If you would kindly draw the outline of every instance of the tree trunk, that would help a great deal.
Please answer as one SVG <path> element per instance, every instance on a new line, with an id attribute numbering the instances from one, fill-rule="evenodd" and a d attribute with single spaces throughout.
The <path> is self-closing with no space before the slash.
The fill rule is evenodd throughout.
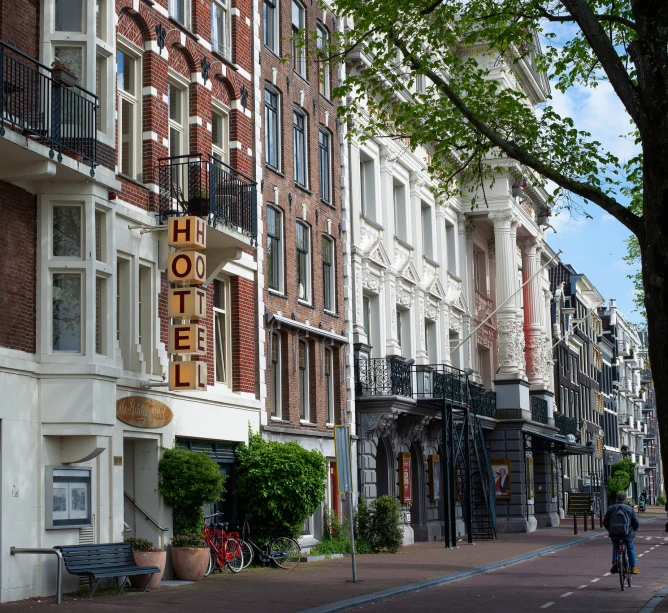
<path id="1" fill-rule="evenodd" d="M 666 161 L 668 157 L 668 118 L 664 118 L 663 125 L 659 122 L 653 135 L 643 141 L 644 163 L 644 179 L 643 212 L 645 224 L 644 235 L 639 237 L 642 259 L 642 272 L 648 328 L 649 357 L 655 391 L 656 410 L 660 439 L 661 458 L 664 476 L 668 475 L 668 272 L 668 172 L 666 172 Z"/>

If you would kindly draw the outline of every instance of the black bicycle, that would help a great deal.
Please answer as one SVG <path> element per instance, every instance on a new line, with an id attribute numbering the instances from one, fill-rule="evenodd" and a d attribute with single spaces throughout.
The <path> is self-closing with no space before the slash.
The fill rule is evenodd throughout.
<path id="1" fill-rule="evenodd" d="M 631 568 L 629 563 L 627 547 L 625 540 L 619 539 L 617 545 L 617 563 L 621 589 L 624 592 L 626 583 L 631 588 Z"/>
<path id="2" fill-rule="evenodd" d="M 247 568 L 252 562 L 254 557 L 254 550 L 257 550 L 259 558 L 263 565 L 273 562 L 279 567 L 284 569 L 291 570 L 297 567 L 301 559 L 301 548 L 298 542 L 294 539 L 290 537 L 278 537 L 267 543 L 262 549 L 250 539 L 250 528 L 247 518 L 244 522 L 241 541 L 240 541 L 244 564 L 243 568 Z"/>

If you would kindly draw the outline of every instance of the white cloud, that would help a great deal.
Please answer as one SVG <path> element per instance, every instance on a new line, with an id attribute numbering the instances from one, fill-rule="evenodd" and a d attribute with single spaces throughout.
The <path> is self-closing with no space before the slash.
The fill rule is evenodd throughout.
<path id="1" fill-rule="evenodd" d="M 556 214 L 551 217 L 551 225 L 553 226 L 557 233 L 563 236 L 571 236 L 580 232 L 584 229 L 588 220 L 583 217 L 576 217 L 571 215 L 569 211 L 563 211 Z"/>
<path id="2" fill-rule="evenodd" d="M 613 216 L 607 213 L 600 218 L 600 222 L 603 226 L 604 225 L 616 220 Z"/>

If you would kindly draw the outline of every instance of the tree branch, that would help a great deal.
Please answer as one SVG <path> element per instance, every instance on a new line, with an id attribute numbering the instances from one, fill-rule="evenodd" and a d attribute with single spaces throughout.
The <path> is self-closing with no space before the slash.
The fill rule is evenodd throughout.
<path id="1" fill-rule="evenodd" d="M 612 43 L 608 38 L 601 24 L 585 0 L 560 0 L 564 6 L 574 18 L 602 66 L 613 88 L 630 116 L 638 126 L 647 127 L 646 116 L 642 108 L 638 93 Z"/>
<path id="2" fill-rule="evenodd" d="M 398 47 L 415 70 L 422 70 L 471 124 L 474 128 L 494 145 L 498 147 L 510 157 L 531 168 L 544 177 L 553 181 L 559 186 L 596 204 L 618 220 L 634 234 L 638 236 L 642 234 L 643 228 L 642 218 L 635 214 L 598 188 L 583 182 L 567 177 L 550 166 L 512 141 L 505 139 L 495 130 L 477 117 L 455 91 L 439 74 L 428 68 L 425 69 L 419 59 L 412 54 L 393 29 L 389 35 L 394 44 Z"/>
<path id="3" fill-rule="evenodd" d="M 625 17 L 607 14 L 594 14 L 594 16 L 599 22 L 616 23 L 620 24 L 635 30 L 636 26 L 635 22 Z M 577 21 L 575 17 L 571 16 L 565 16 L 553 15 L 540 6 L 538 9 L 543 18 L 544 18 L 551 22 L 556 22 L 560 23 L 573 22 Z"/>

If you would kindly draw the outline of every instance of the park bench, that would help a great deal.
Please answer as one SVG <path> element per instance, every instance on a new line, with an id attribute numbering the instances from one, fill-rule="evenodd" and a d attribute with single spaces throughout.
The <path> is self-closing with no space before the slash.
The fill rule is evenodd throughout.
<path id="1" fill-rule="evenodd" d="M 91 600 L 102 578 L 123 577 L 123 581 L 116 595 L 121 594 L 128 583 L 130 576 L 150 574 L 152 579 L 152 575 L 161 571 L 158 567 L 140 567 L 136 565 L 130 543 L 120 543 L 61 546 L 54 547 L 62 553 L 66 570 L 71 574 L 82 576 L 88 576 L 90 593 L 89 598 Z M 148 583 L 142 591 L 146 591 Z"/>

